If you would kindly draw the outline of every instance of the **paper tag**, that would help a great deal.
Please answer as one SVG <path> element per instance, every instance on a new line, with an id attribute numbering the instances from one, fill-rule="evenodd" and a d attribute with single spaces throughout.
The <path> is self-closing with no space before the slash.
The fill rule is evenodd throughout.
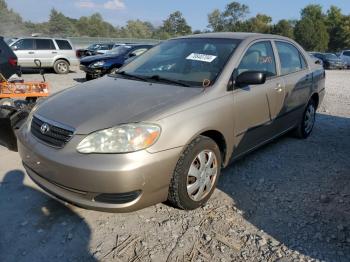
<path id="1" fill-rule="evenodd" d="M 206 62 L 210 63 L 214 61 L 217 57 L 218 56 L 209 55 L 205 54 L 193 53 L 189 55 L 186 59 L 188 60 L 192 60 Z"/>

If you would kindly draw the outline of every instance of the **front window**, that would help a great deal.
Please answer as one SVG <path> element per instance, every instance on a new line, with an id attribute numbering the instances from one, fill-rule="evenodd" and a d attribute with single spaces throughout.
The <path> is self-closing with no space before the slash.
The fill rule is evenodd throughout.
<path id="1" fill-rule="evenodd" d="M 332 60 L 336 59 L 340 59 L 334 54 L 329 53 L 325 54 L 326 59 L 329 59 L 331 60 L 334 59 Z"/>
<path id="2" fill-rule="evenodd" d="M 240 64 L 238 68 L 238 74 L 248 71 L 255 71 L 264 72 L 268 78 L 269 77 L 276 76 L 276 67 L 274 55 L 271 43 L 270 41 L 262 41 L 264 42 L 259 42 L 252 45 L 247 51 L 242 59 Z"/>
<path id="3" fill-rule="evenodd" d="M 121 70 L 127 74 L 150 79 L 167 79 L 181 82 L 191 86 L 208 86 L 213 84 L 221 72 L 236 48 L 240 41 L 235 39 L 194 38 L 188 38 L 186 39 L 176 39 L 167 41 L 155 47 L 140 57 L 122 68 Z"/>

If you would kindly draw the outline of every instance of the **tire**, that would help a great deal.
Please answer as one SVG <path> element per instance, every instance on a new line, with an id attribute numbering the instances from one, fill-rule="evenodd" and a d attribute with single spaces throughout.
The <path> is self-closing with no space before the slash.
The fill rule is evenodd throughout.
<path id="1" fill-rule="evenodd" d="M 90 74 L 86 74 L 86 81 L 89 81 L 94 79 L 94 77 Z"/>
<path id="2" fill-rule="evenodd" d="M 311 99 L 308 104 L 298 125 L 294 131 L 294 135 L 298 138 L 305 139 L 311 135 L 315 122 L 316 118 L 316 109 L 317 111 L 315 100 Z"/>
<path id="3" fill-rule="evenodd" d="M 58 74 L 68 74 L 70 70 L 69 65 L 69 63 L 65 60 L 57 60 L 54 64 L 54 71 Z"/>
<path id="4" fill-rule="evenodd" d="M 14 100 L 9 98 L 3 98 L 5 99 L 0 99 L 0 106 L 9 106 L 13 107 L 15 104 L 14 105 Z"/>
<path id="5" fill-rule="evenodd" d="M 178 161 L 170 183 L 168 197 L 168 201 L 175 207 L 186 210 L 192 210 L 202 206 L 207 202 L 214 191 L 221 171 L 221 154 L 218 145 L 211 139 L 203 136 L 199 136 L 188 145 Z M 200 160 L 200 156 L 204 160 L 202 165 Z M 214 159 L 210 165 L 209 159 Z M 202 167 L 206 169 L 201 171 Z M 194 175 L 195 173 L 198 178 L 197 179 Z"/>

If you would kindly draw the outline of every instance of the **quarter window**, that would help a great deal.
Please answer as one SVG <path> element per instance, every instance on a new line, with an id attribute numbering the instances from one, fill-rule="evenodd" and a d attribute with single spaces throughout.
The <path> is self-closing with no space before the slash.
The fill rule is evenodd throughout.
<path id="1" fill-rule="evenodd" d="M 298 49 L 291 44 L 284 42 L 278 42 L 277 40 L 276 44 L 280 60 L 281 67 L 281 71 L 282 75 L 290 74 L 296 72 L 297 72 L 307 67 L 306 61 Z"/>
<path id="2" fill-rule="evenodd" d="M 346 51 L 342 54 L 345 56 L 349 56 L 350 58 L 350 51 Z"/>
<path id="3" fill-rule="evenodd" d="M 36 50 L 54 50 L 56 49 L 52 40 L 50 39 L 35 39 L 36 46 Z"/>
<path id="4" fill-rule="evenodd" d="M 56 40 L 58 39 L 55 40 L 60 50 L 72 50 L 72 46 L 70 44 L 67 40 Z"/>
<path id="5" fill-rule="evenodd" d="M 248 71 L 258 71 L 266 73 L 267 77 L 271 77 L 276 75 L 276 67 L 275 60 L 271 43 L 268 40 L 263 42 L 259 42 L 252 45 L 247 51 L 242 59 L 240 64 L 238 68 L 238 74 Z"/>

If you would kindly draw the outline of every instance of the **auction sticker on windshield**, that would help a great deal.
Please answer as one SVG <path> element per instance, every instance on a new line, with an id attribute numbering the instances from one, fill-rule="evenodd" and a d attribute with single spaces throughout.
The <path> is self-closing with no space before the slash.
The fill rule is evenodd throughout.
<path id="1" fill-rule="evenodd" d="M 191 53 L 186 59 L 188 60 L 192 60 L 206 62 L 210 63 L 216 59 L 218 57 L 216 56 L 204 54 L 195 53 Z"/>

